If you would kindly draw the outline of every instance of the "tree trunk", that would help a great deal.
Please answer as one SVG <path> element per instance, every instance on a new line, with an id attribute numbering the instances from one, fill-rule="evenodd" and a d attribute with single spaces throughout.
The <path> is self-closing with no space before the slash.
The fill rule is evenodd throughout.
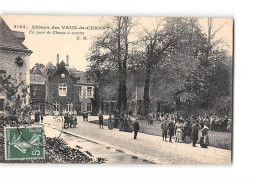
<path id="1" fill-rule="evenodd" d="M 97 84 L 94 89 L 95 90 L 94 94 L 93 105 L 94 109 L 93 107 L 93 115 L 97 115 L 100 111 L 100 102 L 101 104 L 100 95 L 100 78 L 101 74 L 100 71 L 96 71 L 95 75 L 96 73 Z"/>
<path id="2" fill-rule="evenodd" d="M 117 108 L 121 113 L 122 99 L 122 83 L 121 76 L 119 76 L 119 80 L 118 93 Z M 118 73 L 121 74 L 121 72 Z"/>
<path id="3" fill-rule="evenodd" d="M 117 39 L 118 51 L 117 49 L 118 54 L 117 57 L 118 57 L 117 61 L 118 59 L 119 72 L 118 77 L 119 75 L 119 79 L 118 96 L 117 108 L 121 113 L 122 109 L 121 111 L 122 101 L 122 70 L 121 53 L 121 27 L 122 29 L 121 24 L 121 18 L 123 17 L 117 17 L 118 19 L 118 26 Z"/>
<path id="4" fill-rule="evenodd" d="M 207 62 L 209 59 L 209 54 L 211 50 L 211 35 L 212 23 L 212 19 L 210 18 L 208 18 L 208 36 L 207 43 L 206 58 Z"/>
<path id="5" fill-rule="evenodd" d="M 126 84 L 127 68 L 128 51 L 128 17 L 124 17 L 125 39 L 125 54 L 123 63 L 122 78 L 122 98 L 123 108 L 123 112 L 126 112 L 127 110 L 127 95 L 126 90 L 127 92 Z"/>
<path id="6" fill-rule="evenodd" d="M 96 115 L 100 112 L 100 102 L 101 104 L 100 97 L 100 90 L 99 86 L 96 86 L 95 89 L 95 95 L 94 93 L 95 96 L 94 101 L 94 105 L 95 109 L 93 110 L 93 114 Z"/>
<path id="7" fill-rule="evenodd" d="M 150 86 L 151 70 L 152 65 L 151 64 L 149 59 L 148 62 L 146 66 L 146 76 L 144 90 L 144 98 L 143 96 L 144 102 L 144 115 L 147 116 L 149 112 L 149 106 L 150 100 L 149 96 Z"/>

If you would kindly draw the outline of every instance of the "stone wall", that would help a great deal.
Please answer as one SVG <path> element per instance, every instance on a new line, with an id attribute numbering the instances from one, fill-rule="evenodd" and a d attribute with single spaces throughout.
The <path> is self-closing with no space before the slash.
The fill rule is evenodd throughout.
<path id="1" fill-rule="evenodd" d="M 20 83 L 22 80 L 24 83 L 24 85 L 20 86 L 18 90 L 17 94 L 22 94 L 22 89 L 26 87 L 27 85 L 29 88 L 30 83 L 29 64 L 29 57 L 30 53 L 19 52 L 15 51 L 4 50 L 0 50 L 0 69 L 6 72 L 6 77 L 10 76 L 9 75 L 13 78 L 14 78 L 13 83 Z M 15 63 L 15 59 L 20 56 L 23 60 L 24 61 L 23 66 L 19 66 Z M 5 99 L 4 102 L 4 106 L 6 105 L 8 101 L 4 92 L 0 91 L 0 98 Z M 29 93 L 24 100 L 24 105 L 29 104 Z"/>

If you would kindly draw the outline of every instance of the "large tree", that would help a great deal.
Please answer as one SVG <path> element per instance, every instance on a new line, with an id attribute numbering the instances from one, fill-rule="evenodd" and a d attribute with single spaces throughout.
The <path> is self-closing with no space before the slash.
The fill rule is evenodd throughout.
<path id="1" fill-rule="evenodd" d="M 106 32 L 96 37 L 93 42 L 90 56 L 92 62 L 91 69 L 98 71 L 104 70 L 111 71 L 115 71 L 118 73 L 117 78 L 114 78 L 114 85 L 118 82 L 118 89 L 117 106 L 118 110 L 126 112 L 127 110 L 127 88 L 126 84 L 127 78 L 127 62 L 129 58 L 129 42 L 128 38 L 130 31 L 133 26 L 132 19 L 126 16 L 122 17 L 123 16 L 115 16 L 117 17 L 112 17 L 106 20 L 106 26 L 109 28 Z M 95 67 L 99 66 L 99 68 Z"/>
<path id="2" fill-rule="evenodd" d="M 30 73 L 34 73 L 34 72 L 38 73 L 42 73 L 45 67 L 45 65 L 40 63 L 36 63 L 30 71 L 32 72 Z"/>
<path id="3" fill-rule="evenodd" d="M 153 30 L 145 30 L 144 41 L 145 50 L 145 54 L 146 64 L 145 62 L 146 75 L 144 83 L 144 114 L 147 115 L 149 111 L 150 99 L 150 90 L 151 80 L 152 76 L 157 76 L 156 82 L 162 84 L 158 85 L 152 85 L 157 90 L 153 90 L 153 94 L 160 93 L 161 99 L 162 100 L 168 99 L 173 100 L 170 96 L 176 98 L 175 92 L 180 92 L 185 85 L 182 79 L 187 75 L 187 73 L 183 73 L 176 75 L 180 79 L 172 78 L 171 74 L 175 74 L 182 68 L 181 72 L 187 72 L 193 68 L 194 68 L 194 65 L 188 63 L 195 59 L 194 58 L 196 49 L 199 49 L 201 44 L 200 40 L 203 38 L 199 29 L 196 19 L 192 18 L 161 18 L 157 20 Z M 167 75 L 159 80 L 158 77 L 162 77 L 161 73 Z M 164 91 L 158 89 L 163 87 Z M 176 84 L 177 80 L 181 83 Z M 167 74 L 164 72 L 167 71 Z M 165 99 L 163 99 L 165 95 Z"/>
<path id="4" fill-rule="evenodd" d="M 205 32 L 200 25 L 199 19 L 195 18 L 157 18 L 154 24 L 142 29 L 140 26 L 132 32 L 138 32 L 131 36 L 133 40 L 129 49 L 129 32 L 132 26 L 128 18 L 122 17 L 115 17 L 114 23 L 110 24 L 111 29 L 95 39 L 93 43 L 96 52 L 92 51 L 92 69 L 97 69 L 94 65 L 100 65 L 98 69 L 104 85 L 109 88 L 117 86 L 118 88 L 113 91 L 118 91 L 118 94 L 113 93 L 114 96 L 117 95 L 118 107 L 121 111 L 126 111 L 123 104 L 128 99 L 133 99 L 137 95 L 128 95 L 135 91 L 136 87 L 140 86 L 144 86 L 144 92 L 143 99 L 145 116 L 150 110 L 151 100 L 165 103 L 173 108 L 184 112 L 193 113 L 201 113 L 201 111 L 212 111 L 216 113 L 229 113 L 231 104 L 232 86 L 232 65 L 230 57 L 222 47 L 222 43 L 220 39 L 214 38 L 216 34 L 223 25 L 222 25 L 213 32 L 212 23 Z M 210 35 L 207 33 L 210 28 Z M 112 93 L 109 91 L 107 95 Z"/>

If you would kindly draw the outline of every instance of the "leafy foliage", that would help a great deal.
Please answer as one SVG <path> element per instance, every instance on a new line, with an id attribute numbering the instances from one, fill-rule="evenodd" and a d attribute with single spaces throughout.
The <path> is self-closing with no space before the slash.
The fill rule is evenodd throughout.
<path id="1" fill-rule="evenodd" d="M 232 115 L 232 59 L 222 47 L 222 43 L 221 39 L 213 40 L 213 38 L 218 31 L 211 32 L 211 22 L 209 25 L 209 34 L 205 34 L 202 30 L 197 18 L 158 18 L 152 29 L 143 28 L 139 26 L 139 30 L 132 39 L 131 46 L 127 63 L 127 98 L 133 100 L 132 94 L 137 86 L 144 86 L 144 96 L 145 114 L 149 113 L 150 98 L 154 101 L 166 103 L 176 110 L 192 114 L 210 113 L 221 115 Z M 117 63 L 118 51 L 118 47 L 116 44 L 116 34 L 110 35 L 117 30 L 116 26 L 111 26 L 111 31 L 101 35 L 93 43 L 91 54 L 92 64 L 91 69 L 99 73 L 101 81 L 99 81 L 106 90 L 100 93 L 111 100 L 117 98 L 116 94 L 117 90 L 113 87 L 117 85 L 119 79 L 116 75 L 119 70 Z M 123 55 L 123 49 L 120 55 Z M 102 47 L 98 44 L 102 44 Z"/>
<path id="2" fill-rule="evenodd" d="M 26 96 L 28 95 L 28 86 L 26 86 L 24 80 L 21 79 L 21 74 L 20 74 L 18 79 L 16 78 L 11 77 L 11 75 L 6 76 L 4 71 L 2 71 L 0 75 L 0 91 L 3 91 L 6 96 L 7 102 L 6 100 L 5 110 L 7 114 L 5 115 L 10 116 L 11 116 L 18 120 L 19 121 L 27 120 L 31 117 L 29 116 L 30 110 L 30 106 L 26 105 L 27 101 L 25 100 L 27 100 Z"/>
<path id="3" fill-rule="evenodd" d="M 45 66 L 45 65 L 40 63 L 36 63 L 30 71 L 32 73 L 37 72 L 35 73 L 39 72 L 38 73 L 40 72 L 43 73 Z"/>

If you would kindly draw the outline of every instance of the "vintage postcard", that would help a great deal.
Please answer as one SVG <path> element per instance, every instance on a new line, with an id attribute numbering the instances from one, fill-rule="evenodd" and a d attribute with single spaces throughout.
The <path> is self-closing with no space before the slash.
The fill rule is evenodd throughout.
<path id="1" fill-rule="evenodd" d="M 195 17 L 140 17 L 118 16 L 62 16 L 40 15 L 0 15 L 0 163 L 71 163 L 94 164 L 202 164 L 225 165 L 232 163 L 233 106 L 233 18 Z"/>

